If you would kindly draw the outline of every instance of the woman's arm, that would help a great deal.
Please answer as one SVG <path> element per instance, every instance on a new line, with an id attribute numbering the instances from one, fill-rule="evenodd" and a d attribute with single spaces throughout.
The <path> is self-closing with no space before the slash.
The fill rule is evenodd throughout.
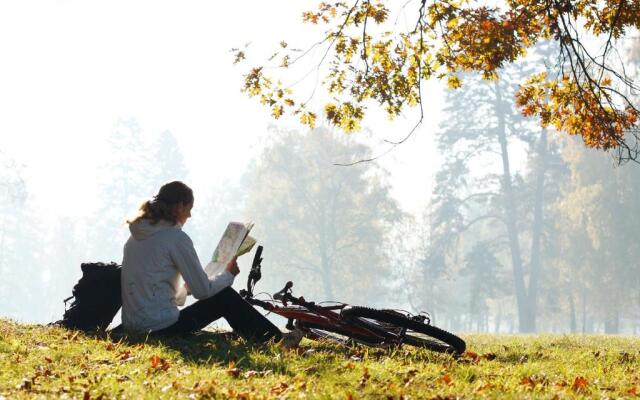
<path id="1" fill-rule="evenodd" d="M 233 283 L 234 275 L 227 269 L 213 277 L 209 278 L 204 271 L 201 265 L 192 241 L 186 233 L 180 231 L 175 244 L 170 247 L 170 255 L 173 262 L 176 266 L 196 299 L 202 299 L 210 297 L 216 294 Z"/>

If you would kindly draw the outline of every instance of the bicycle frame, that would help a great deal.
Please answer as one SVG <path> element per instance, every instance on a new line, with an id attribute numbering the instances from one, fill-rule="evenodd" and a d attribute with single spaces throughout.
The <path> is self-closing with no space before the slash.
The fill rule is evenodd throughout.
<path id="1" fill-rule="evenodd" d="M 253 290 L 257 281 L 261 279 L 262 246 L 258 246 L 249 275 L 246 289 L 239 292 L 245 300 L 254 306 L 258 306 L 270 312 L 280 315 L 288 320 L 287 328 L 291 330 L 298 328 L 305 330 L 305 324 L 311 324 L 332 331 L 339 330 L 372 343 L 383 343 L 389 336 L 380 334 L 380 330 L 372 326 L 368 329 L 364 327 L 366 323 L 355 324 L 344 318 L 339 312 L 349 305 L 343 303 L 327 306 L 323 306 L 307 301 L 302 297 L 294 297 L 291 292 L 293 284 L 290 280 L 282 290 L 274 294 L 273 301 L 260 300 L 253 297 Z"/>
<path id="2" fill-rule="evenodd" d="M 453 334 L 431 325 L 429 315 L 421 313 L 416 316 L 404 310 L 379 309 L 351 306 L 345 303 L 323 306 L 292 295 L 293 282 L 289 281 L 282 290 L 274 294 L 272 300 L 267 301 L 254 298 L 253 291 L 255 285 L 261 278 L 262 246 L 258 246 L 247 282 L 247 290 L 240 290 L 240 295 L 249 303 L 284 317 L 288 319 L 287 328 L 291 330 L 298 329 L 307 337 L 313 339 L 327 338 L 345 344 L 353 341 L 372 346 L 400 346 L 405 342 L 415 346 L 425 347 L 435 351 L 462 354 L 466 346 L 463 340 Z"/>

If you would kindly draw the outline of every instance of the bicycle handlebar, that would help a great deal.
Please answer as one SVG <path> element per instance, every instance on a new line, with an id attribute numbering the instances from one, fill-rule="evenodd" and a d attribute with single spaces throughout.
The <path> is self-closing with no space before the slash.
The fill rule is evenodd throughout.
<path id="1" fill-rule="evenodd" d="M 258 246 L 257 250 L 256 250 L 247 282 L 247 291 L 242 291 L 241 295 L 244 297 L 253 297 L 253 289 L 255 285 L 261 278 L 261 263 L 263 259 L 261 256 L 263 250 L 263 246 Z"/>
<path id="2" fill-rule="evenodd" d="M 261 256 L 263 250 L 263 246 L 259 245 L 254 256 L 254 258 L 252 264 L 252 269 L 256 267 L 260 267 L 262 259 Z"/>

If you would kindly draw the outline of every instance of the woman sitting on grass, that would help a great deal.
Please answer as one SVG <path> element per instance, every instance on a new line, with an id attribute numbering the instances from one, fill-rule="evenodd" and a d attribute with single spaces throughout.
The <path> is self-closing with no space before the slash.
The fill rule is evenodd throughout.
<path id="1" fill-rule="evenodd" d="M 141 205 L 139 215 L 128 223 L 131 234 L 124 247 L 121 282 L 122 294 L 122 324 L 126 333 L 149 333 L 169 335 L 194 333 L 221 317 L 225 318 L 236 333 L 248 339 L 263 342 L 271 339 L 280 340 L 283 336 L 279 329 L 243 299 L 231 286 L 235 278 L 240 272 L 235 258 L 230 261 L 224 271 L 213 277 L 209 278 L 202 268 L 192 241 L 182 228 L 191 215 L 194 199 L 192 190 L 182 182 L 176 181 L 163 185 L 156 196 Z M 178 306 L 184 304 L 184 299 L 177 298 L 181 275 L 190 291 L 198 301 L 180 311 Z M 286 337 L 288 345 L 299 343 L 300 335 L 295 335 Z"/>

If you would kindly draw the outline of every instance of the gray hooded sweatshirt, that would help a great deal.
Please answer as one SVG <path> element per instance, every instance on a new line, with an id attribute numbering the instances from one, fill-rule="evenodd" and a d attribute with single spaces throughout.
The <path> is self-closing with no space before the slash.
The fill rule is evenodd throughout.
<path id="1" fill-rule="evenodd" d="M 233 283 L 234 277 L 230 272 L 224 271 L 211 278 L 206 275 L 199 260 L 192 241 L 179 224 L 173 225 L 169 222 L 161 220 L 153 226 L 148 219 L 144 219 L 128 226 L 132 234 L 124 246 L 121 278 L 122 300 L 122 324 L 126 332 L 146 332 L 159 330 L 167 327 L 178 321 L 180 301 L 176 297 L 180 284 L 180 275 L 184 279 L 196 299 L 203 299 L 213 296 Z"/>

